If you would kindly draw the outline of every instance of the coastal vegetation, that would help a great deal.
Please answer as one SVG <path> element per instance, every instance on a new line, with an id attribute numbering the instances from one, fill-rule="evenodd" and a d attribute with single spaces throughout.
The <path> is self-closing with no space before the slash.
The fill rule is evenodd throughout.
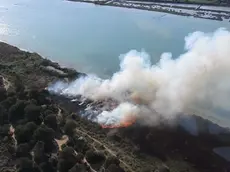
<path id="1" fill-rule="evenodd" d="M 152 0 L 141 1 L 137 0 L 125 1 L 120 1 L 100 0 L 68 0 L 70 1 L 79 2 L 92 3 L 96 5 L 112 6 L 117 7 L 131 8 L 144 10 L 151 11 L 162 12 L 176 15 L 185 16 L 189 17 L 190 16 L 197 18 L 200 18 L 212 20 L 217 20 L 221 21 L 225 20 L 230 21 L 230 11 L 220 8 L 223 6 L 229 6 L 230 5 L 230 1 L 228 0 L 224 1 L 210 0 L 204 0 L 200 1 L 194 0 L 174 0 L 170 1 L 164 0 L 156 0 L 152 1 Z"/>
<path id="2" fill-rule="evenodd" d="M 78 77 L 82 74 L 72 69 L 63 68 L 56 63 L 43 58 L 37 54 L 22 51 L 17 48 L 0 42 L 0 89 L 0 171 L 7 172 L 11 172 L 15 171 L 22 172 L 54 172 L 58 171 L 63 172 L 96 172 L 170 172 L 225 172 L 230 170 L 229 163 L 224 159 L 213 153 L 212 148 L 220 146 L 226 146 L 230 144 L 230 136 L 227 129 L 223 129 L 224 132 L 217 137 L 211 134 L 203 133 L 198 136 L 193 136 L 188 133 L 180 126 L 168 126 L 163 124 L 158 127 L 142 126 L 137 123 L 127 128 L 113 129 L 104 129 L 98 124 L 84 118 L 79 115 L 80 111 L 84 110 L 88 103 L 80 106 L 78 102 L 71 102 L 69 98 L 58 95 L 50 94 L 45 88 L 51 83 L 58 80 L 62 80 L 69 81 Z"/>

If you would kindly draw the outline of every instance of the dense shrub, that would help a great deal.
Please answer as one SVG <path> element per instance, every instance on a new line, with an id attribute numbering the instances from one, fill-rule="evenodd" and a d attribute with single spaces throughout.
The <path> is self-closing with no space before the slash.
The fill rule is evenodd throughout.
<path id="1" fill-rule="evenodd" d="M 14 105 L 16 102 L 16 97 L 14 96 L 10 97 L 8 97 L 0 103 L 3 107 L 6 107 L 4 108 L 8 110 L 12 105 Z"/>
<path id="2" fill-rule="evenodd" d="M 116 164 L 114 165 L 119 166 L 120 162 L 119 159 L 114 156 L 111 156 L 107 158 L 104 165 L 106 169 L 107 168 L 112 164 Z"/>
<path id="3" fill-rule="evenodd" d="M 17 92 L 17 95 L 18 99 L 23 100 L 27 100 L 28 98 L 27 92 L 26 92 L 23 90 L 19 92 Z"/>
<path id="4" fill-rule="evenodd" d="M 153 170 L 152 167 L 144 167 L 143 170 L 143 172 L 155 172 L 154 168 Z"/>
<path id="5" fill-rule="evenodd" d="M 45 143 L 44 151 L 48 153 L 52 152 L 57 150 L 54 144 L 55 143 L 54 140 L 54 130 L 50 128 L 45 125 L 42 125 L 38 127 L 34 133 L 33 137 L 35 140 L 36 141 L 41 141 Z"/>
<path id="6" fill-rule="evenodd" d="M 77 123 L 73 120 L 67 120 L 66 125 L 65 123 L 64 130 L 65 134 L 67 134 L 69 136 L 73 136 L 74 135 L 74 131 L 77 126 Z"/>
<path id="7" fill-rule="evenodd" d="M 163 164 L 164 165 L 159 166 L 157 170 L 156 171 L 158 170 L 160 172 L 170 172 L 170 171 L 169 167 Z"/>
<path id="8" fill-rule="evenodd" d="M 45 143 L 41 141 L 38 141 L 34 147 L 33 151 L 34 153 L 34 161 L 38 164 L 43 163 L 41 162 L 45 162 L 49 159 L 48 158 L 45 154 Z"/>
<path id="9" fill-rule="evenodd" d="M 54 138 L 54 133 L 53 129 L 50 128 L 45 125 L 42 125 L 38 127 L 36 131 L 35 130 L 33 137 L 34 135 L 34 138 L 38 141 L 48 142 L 53 140 Z"/>
<path id="10" fill-rule="evenodd" d="M 78 153 L 76 157 L 77 158 L 77 162 L 80 163 L 81 163 L 84 158 L 84 155 L 82 153 Z"/>
<path id="11" fill-rule="evenodd" d="M 54 104 L 52 104 L 48 106 L 48 109 L 52 111 L 53 114 L 57 114 L 59 110 L 59 108 Z"/>
<path id="12" fill-rule="evenodd" d="M 20 158 L 20 160 L 18 166 L 17 164 L 18 172 L 41 172 L 41 171 L 35 163 L 33 163 L 33 161 L 27 158 Z"/>
<path id="13" fill-rule="evenodd" d="M 34 139 L 38 141 L 42 141 L 46 143 L 47 142 L 53 141 L 54 137 L 54 133 L 53 129 L 50 128 L 45 125 L 42 125 L 38 127 L 35 131 L 33 137 L 36 138 Z"/>
<path id="14" fill-rule="evenodd" d="M 17 147 L 16 152 L 16 156 L 20 158 L 20 157 L 24 157 L 31 158 L 30 150 L 30 146 L 26 143 L 21 143 L 23 144 L 19 144 Z"/>
<path id="15" fill-rule="evenodd" d="M 76 155 L 77 157 L 75 150 L 71 147 L 65 147 L 60 153 L 59 158 L 63 159 L 67 159 L 71 160 L 69 161 L 74 160 L 75 163 L 76 159 Z"/>
<path id="16" fill-rule="evenodd" d="M 72 168 L 74 164 L 69 163 L 69 162 L 64 159 L 59 159 L 58 162 L 58 171 L 61 172 L 65 172 Z"/>
<path id="17" fill-rule="evenodd" d="M 88 171 L 85 166 L 84 164 L 77 164 L 68 171 L 70 172 L 87 172 Z"/>
<path id="18" fill-rule="evenodd" d="M 28 122 L 28 123 L 25 124 L 27 125 L 20 125 L 16 127 L 15 132 L 15 136 L 18 143 L 18 144 L 23 143 L 30 142 L 33 137 L 33 134 L 36 129 L 37 129 L 37 125 L 36 124 L 32 122 Z"/>
<path id="19" fill-rule="evenodd" d="M 57 130 L 58 124 L 57 123 L 57 119 L 55 115 L 53 114 L 46 116 L 44 120 L 44 124 L 46 124 L 46 125 L 54 130 Z"/>
<path id="20" fill-rule="evenodd" d="M 62 152 L 60 152 L 58 164 L 58 170 L 61 172 L 65 172 L 72 168 L 75 164 L 77 161 L 77 156 L 74 149 L 71 147 L 65 147 Z"/>
<path id="21" fill-rule="evenodd" d="M 66 143 L 67 146 L 74 147 L 75 146 L 74 137 L 73 139 L 74 135 L 73 137 L 68 137 L 68 141 Z"/>
<path id="22" fill-rule="evenodd" d="M 57 168 L 58 163 L 58 159 L 57 155 L 53 154 L 51 154 L 50 158 L 49 156 L 49 161 L 55 169 L 56 168 Z"/>
<path id="23" fill-rule="evenodd" d="M 84 146 L 84 145 L 88 144 L 87 143 L 86 139 L 83 137 L 79 137 L 76 135 L 75 135 L 71 137 L 70 136 L 66 144 L 71 147 L 75 147 L 74 146 L 78 148 L 74 150 L 77 150 L 77 152 L 82 152 L 80 151 Z"/>
<path id="24" fill-rule="evenodd" d="M 70 120 L 79 121 L 80 118 L 82 118 L 78 115 L 74 113 L 72 113 L 72 114 L 67 116 L 66 119 L 66 120 Z"/>
<path id="25" fill-rule="evenodd" d="M 0 102 L 6 99 L 7 97 L 7 92 L 5 88 L 0 87 Z"/>
<path id="26" fill-rule="evenodd" d="M 106 170 L 106 172 L 125 172 L 121 167 L 114 164 L 113 164 L 109 165 L 109 166 Z"/>
<path id="27" fill-rule="evenodd" d="M 10 107 L 9 112 L 9 120 L 11 123 L 15 123 L 19 120 L 24 118 L 24 109 L 26 105 L 26 102 L 22 100 L 18 100 L 14 105 Z"/>
<path id="28" fill-rule="evenodd" d="M 49 115 L 52 115 L 53 113 L 54 112 L 49 109 L 45 109 L 43 113 L 45 118 L 47 116 Z"/>
<path id="29" fill-rule="evenodd" d="M 53 63 L 51 63 L 53 62 L 48 59 L 44 59 L 46 58 L 42 59 L 42 60 L 40 64 L 44 66 L 52 66 Z M 55 64 L 55 63 L 54 62 L 54 64 Z"/>
<path id="30" fill-rule="evenodd" d="M 40 114 L 41 110 L 40 106 L 37 106 L 33 104 L 30 104 L 26 106 L 24 110 L 25 112 L 25 116 L 28 121 L 32 121 L 36 123 L 36 124 L 40 124 L 41 122 Z"/>
<path id="31" fill-rule="evenodd" d="M 105 157 L 103 153 L 101 152 L 95 151 L 91 149 L 90 151 L 89 149 L 86 153 L 86 155 L 85 155 L 88 162 L 93 164 L 100 163 L 105 160 Z"/>
<path id="32" fill-rule="evenodd" d="M 1 126 L 0 127 L 0 136 L 5 137 L 3 136 L 8 136 L 10 131 L 10 125 L 9 124 L 5 124 Z"/>
<path id="33" fill-rule="evenodd" d="M 44 90 L 43 91 L 41 90 L 37 90 L 39 89 L 35 88 L 33 89 L 32 89 L 28 91 L 28 95 L 30 99 L 34 99 L 37 100 L 38 104 L 41 105 L 45 104 L 49 104 L 52 102 L 47 98 L 48 92 Z"/>
<path id="34" fill-rule="evenodd" d="M 15 90 L 9 89 L 7 91 L 7 97 L 12 97 L 16 95 L 16 94 Z"/>
<path id="35" fill-rule="evenodd" d="M 61 150 L 62 150 L 69 145 L 63 144 L 61 146 Z"/>
<path id="36" fill-rule="evenodd" d="M 3 107 L 0 103 L 0 125 L 2 125 L 8 123 L 8 115 L 6 110 L 5 107 Z"/>
<path id="37" fill-rule="evenodd" d="M 28 102 L 28 104 L 32 104 L 37 105 L 38 104 L 36 99 L 29 99 Z"/>
<path id="38" fill-rule="evenodd" d="M 56 172 L 57 171 L 55 167 L 49 162 L 42 162 L 39 166 L 42 171 L 43 172 Z"/>
<path id="39" fill-rule="evenodd" d="M 25 87 L 21 79 L 18 75 L 15 75 L 14 85 L 15 87 L 16 92 L 21 92 L 25 90 Z"/>
<path id="40" fill-rule="evenodd" d="M 37 100 L 39 95 L 39 93 L 37 89 L 32 89 L 28 91 L 28 95 L 30 99 L 34 99 Z"/>
<path id="41" fill-rule="evenodd" d="M 73 138 L 74 148 L 77 152 L 80 152 L 84 154 L 87 153 L 85 152 L 89 150 L 89 146 L 87 141 L 82 137 L 80 137 L 74 136 Z"/>

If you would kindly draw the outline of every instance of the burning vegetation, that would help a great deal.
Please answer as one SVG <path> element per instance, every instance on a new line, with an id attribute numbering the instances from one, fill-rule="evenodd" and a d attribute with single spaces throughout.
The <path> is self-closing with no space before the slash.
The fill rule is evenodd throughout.
<path id="1" fill-rule="evenodd" d="M 180 172 L 184 171 L 195 172 L 228 172 L 230 163 L 213 153 L 213 148 L 221 146 L 228 146 L 230 142 L 228 133 L 224 128 L 222 133 L 217 136 L 207 133 L 203 133 L 198 136 L 193 136 L 188 133 L 180 126 L 169 126 L 162 122 L 157 126 L 151 126 L 135 125 L 139 122 L 140 107 L 150 105 L 147 97 L 141 97 L 142 92 L 136 92 L 130 97 L 124 97 L 126 102 L 118 100 L 121 97 L 114 97 L 115 101 L 109 100 L 99 102 L 86 99 L 84 101 L 77 99 L 75 101 L 71 98 L 61 95 L 50 94 L 47 90 L 39 89 L 47 87 L 48 83 L 59 80 L 64 81 L 67 77 L 69 81 L 73 81 L 81 75 L 76 72 L 62 68 L 57 64 L 47 60 L 42 59 L 39 55 L 22 51 L 6 44 L 0 43 L 0 73 L 11 83 L 8 89 L 0 89 L 0 168 L 2 172 L 11 171 L 61 172 L 75 172 L 79 171 L 84 172 L 100 171 L 110 172 L 114 171 L 119 172 L 140 172 L 173 171 Z M 52 66 L 59 70 L 63 70 L 65 74 L 52 69 L 52 72 L 43 68 L 48 66 Z M 60 140 L 64 134 L 67 138 L 59 145 L 55 140 Z M 154 82 L 148 82 L 150 86 Z"/>
<path id="2" fill-rule="evenodd" d="M 216 123 L 224 127 L 230 127 L 228 116 L 224 118 L 216 112 L 221 111 L 229 113 L 230 81 L 229 77 L 230 67 L 230 61 L 229 57 L 230 51 L 230 32 L 223 28 L 211 33 L 194 32 L 185 37 L 185 52 L 176 58 L 170 53 L 163 53 L 156 64 L 152 64 L 150 56 L 144 51 L 139 52 L 134 50 L 120 56 L 120 69 L 107 79 L 102 79 L 96 76 L 89 75 L 81 77 L 67 84 L 61 81 L 57 82 L 50 86 L 48 90 L 68 96 L 73 96 L 80 95 L 91 100 L 96 101 L 111 99 L 115 100 L 119 102 L 119 106 L 110 112 L 106 110 L 99 115 L 100 119 L 99 122 L 105 124 L 111 123 L 110 117 L 115 123 L 122 120 L 121 114 L 124 115 L 128 113 L 143 114 L 141 115 L 149 116 L 152 121 L 148 123 L 154 125 L 158 123 L 157 114 L 168 121 L 177 118 L 178 114 L 190 114 L 194 112 L 206 119 L 211 119 Z"/>
<path id="3" fill-rule="evenodd" d="M 102 128 L 123 128 L 128 127 L 132 125 L 136 122 L 136 116 L 132 115 L 124 115 L 124 119 L 121 119 L 121 121 L 118 121 L 118 124 L 114 124 L 106 125 L 101 124 Z"/>

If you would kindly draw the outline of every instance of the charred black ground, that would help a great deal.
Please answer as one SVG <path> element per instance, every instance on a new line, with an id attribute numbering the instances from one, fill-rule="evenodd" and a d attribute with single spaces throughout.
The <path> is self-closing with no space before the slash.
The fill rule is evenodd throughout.
<path id="1" fill-rule="evenodd" d="M 201 133 L 197 136 L 192 136 L 179 126 L 170 127 L 163 124 L 158 127 L 152 127 L 142 126 L 137 123 L 127 128 L 115 129 L 102 129 L 101 126 L 79 116 L 78 113 L 83 110 L 87 104 L 79 105 L 79 102 L 71 102 L 69 98 L 51 94 L 44 89 L 51 83 L 58 80 L 64 80 L 68 81 L 76 78 L 82 75 L 74 70 L 60 67 L 59 65 L 41 57 L 39 54 L 22 51 L 17 48 L 0 42 L 0 121 L 1 125 L 0 130 L 0 171 L 7 172 L 11 171 L 48 172 L 77 172 L 92 171 L 121 172 L 125 171 L 129 172 L 152 172 L 156 171 L 165 172 L 169 171 L 174 172 L 226 172 L 230 171 L 229 163 L 214 153 L 212 148 L 230 145 L 230 136 L 227 130 L 224 128 L 222 134 L 217 135 L 213 135 L 206 132 Z"/>

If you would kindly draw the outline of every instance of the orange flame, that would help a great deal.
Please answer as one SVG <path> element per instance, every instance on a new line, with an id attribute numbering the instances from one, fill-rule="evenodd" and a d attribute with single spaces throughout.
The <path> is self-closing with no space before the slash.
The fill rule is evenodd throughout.
<path id="1" fill-rule="evenodd" d="M 112 125 L 114 124 L 108 125 L 101 125 L 102 128 L 124 128 L 130 126 L 136 122 L 136 117 L 133 115 L 128 115 L 122 120 L 121 120 L 119 124 L 116 124 Z"/>

